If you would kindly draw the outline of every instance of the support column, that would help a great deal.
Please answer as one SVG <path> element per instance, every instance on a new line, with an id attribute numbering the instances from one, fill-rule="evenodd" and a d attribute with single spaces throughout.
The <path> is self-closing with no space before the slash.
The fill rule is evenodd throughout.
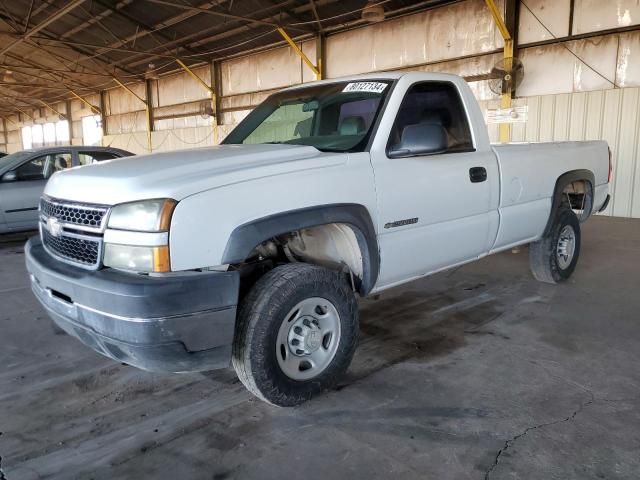
<path id="1" fill-rule="evenodd" d="M 147 121 L 148 143 L 151 152 L 152 146 L 152 133 L 155 129 L 154 126 L 154 122 L 153 101 L 152 96 L 153 80 L 147 79 L 145 82 L 145 89 L 146 107 Z"/>
<path id="2" fill-rule="evenodd" d="M 106 97 L 107 93 L 105 90 L 101 90 L 99 94 L 100 100 L 100 108 L 101 114 L 100 112 L 102 132 L 103 137 L 108 134 L 107 124 L 106 101 Z"/>
<path id="3" fill-rule="evenodd" d="M 152 115 L 152 111 L 151 106 L 149 102 L 138 95 L 132 90 L 123 83 L 116 77 L 114 75 L 113 79 L 119 86 L 123 88 L 132 95 L 145 105 L 146 118 L 147 122 L 147 140 L 148 148 L 149 152 L 152 152 L 152 142 L 151 133 L 153 128 Z M 148 92 L 147 84 L 145 82 L 145 97 L 147 96 Z"/>
<path id="4" fill-rule="evenodd" d="M 316 61 L 318 73 L 317 78 L 319 80 L 326 78 L 326 64 L 325 60 L 326 56 L 326 37 L 323 33 L 319 33 L 316 37 Z"/>
<path id="5" fill-rule="evenodd" d="M 213 61 L 213 87 L 215 92 L 216 102 L 216 124 L 220 126 L 224 124 L 223 120 L 222 103 L 223 94 L 222 87 L 222 76 L 221 61 Z"/>
<path id="6" fill-rule="evenodd" d="M 2 124 L 3 140 L 4 140 L 3 144 L 4 148 L 4 152 L 7 153 L 8 137 L 8 130 L 6 125 L 6 121 L 3 117 L 2 120 Z"/>
<path id="7" fill-rule="evenodd" d="M 73 146 L 73 124 L 72 107 L 72 103 L 69 99 L 65 103 L 65 109 L 66 113 L 65 118 L 67 120 L 68 124 L 69 144 Z"/>

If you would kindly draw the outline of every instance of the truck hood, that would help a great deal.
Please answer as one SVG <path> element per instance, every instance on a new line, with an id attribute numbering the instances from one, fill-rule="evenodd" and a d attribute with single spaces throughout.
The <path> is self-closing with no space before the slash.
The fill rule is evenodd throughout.
<path id="1" fill-rule="evenodd" d="M 77 167 L 54 174 L 46 185 L 45 194 L 55 198 L 87 203 L 110 205 L 150 198 L 172 198 L 178 200 L 203 191 L 235 183 L 305 170 L 331 167 L 344 163 L 348 156 L 341 153 L 323 153 L 313 147 L 306 146 L 275 144 L 260 144 L 256 145 L 228 145 L 144 155 L 112 160 L 88 166 Z"/>

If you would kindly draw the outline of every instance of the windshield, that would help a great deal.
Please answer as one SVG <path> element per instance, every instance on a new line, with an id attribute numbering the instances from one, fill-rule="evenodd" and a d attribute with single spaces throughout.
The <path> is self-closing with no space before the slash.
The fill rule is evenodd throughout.
<path id="1" fill-rule="evenodd" d="M 277 93 L 271 96 L 248 115 L 229 135 L 222 144 L 253 144 L 276 143 L 314 146 L 323 151 L 364 151 L 372 128 L 390 88 L 390 81 L 372 81 L 366 81 L 323 84 Z"/>

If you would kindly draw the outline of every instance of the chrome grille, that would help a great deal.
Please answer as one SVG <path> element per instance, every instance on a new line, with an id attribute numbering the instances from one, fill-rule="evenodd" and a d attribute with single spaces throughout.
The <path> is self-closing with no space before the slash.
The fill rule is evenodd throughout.
<path id="1" fill-rule="evenodd" d="M 43 215 L 55 218 L 59 220 L 63 223 L 98 229 L 102 227 L 102 222 L 109 208 L 102 206 L 93 206 L 65 203 L 53 199 L 41 198 L 40 203 L 40 210 Z"/>
<path id="2" fill-rule="evenodd" d="M 42 239 L 47 248 L 56 255 L 70 261 L 82 264 L 82 265 L 94 267 L 98 265 L 101 246 L 101 239 L 92 240 L 81 238 L 70 237 L 65 235 L 58 237 L 51 235 L 43 226 L 42 231 Z"/>
<path id="3" fill-rule="evenodd" d="M 103 233 L 106 226 L 106 219 L 109 210 L 109 206 L 80 204 L 51 198 L 44 196 L 40 202 L 40 231 L 43 244 L 48 253 L 62 261 L 85 269 L 97 269 L 101 267 L 103 244 Z"/>

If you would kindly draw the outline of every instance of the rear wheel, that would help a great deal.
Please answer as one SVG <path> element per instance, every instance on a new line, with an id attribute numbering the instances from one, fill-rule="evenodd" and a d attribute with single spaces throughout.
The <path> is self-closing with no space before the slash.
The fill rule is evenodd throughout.
<path id="1" fill-rule="evenodd" d="M 562 207 L 557 210 L 553 224 L 548 234 L 539 241 L 530 244 L 529 251 L 530 267 L 533 275 L 537 280 L 549 283 L 557 283 L 569 279 L 576 266 L 580 251 L 581 232 L 579 219 L 573 211 L 567 207 Z"/>
<path id="2" fill-rule="evenodd" d="M 243 301 L 238 316 L 238 322 L 233 352 L 233 365 L 240 379 L 250 392 L 263 400 L 278 406 L 289 406 L 301 403 L 318 393 L 335 385 L 350 363 L 355 349 L 358 329 L 358 315 L 356 299 L 344 278 L 338 273 L 318 266 L 300 263 L 294 263 L 278 267 L 265 274 L 253 287 Z"/>

